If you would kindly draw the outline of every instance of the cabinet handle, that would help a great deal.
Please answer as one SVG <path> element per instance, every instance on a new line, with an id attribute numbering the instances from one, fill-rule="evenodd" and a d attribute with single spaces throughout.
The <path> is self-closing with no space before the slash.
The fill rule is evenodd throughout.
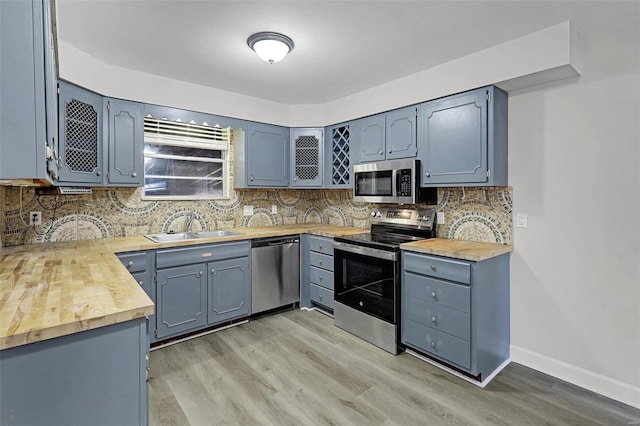
<path id="1" fill-rule="evenodd" d="M 143 286 L 143 281 L 141 280 L 138 282 L 140 286 Z"/>
<path id="2" fill-rule="evenodd" d="M 436 318 L 437 317 L 433 316 L 431 318 L 432 323 L 436 323 Z"/>
<path id="3" fill-rule="evenodd" d="M 431 342 L 431 347 L 434 348 L 436 347 L 436 342 L 434 341 Z"/>
<path id="4" fill-rule="evenodd" d="M 435 299 L 436 297 L 436 292 L 432 291 L 431 293 L 431 297 Z"/>
<path id="5" fill-rule="evenodd" d="M 199 271 L 198 275 L 201 277 L 205 274 L 204 273 L 203 271 Z"/>
<path id="6" fill-rule="evenodd" d="M 132 172 L 131 177 L 136 178 L 137 177 L 137 173 L 136 172 Z"/>
<path id="7" fill-rule="evenodd" d="M 130 269 L 133 265 L 134 264 L 133 261 L 129 261 L 127 265 Z"/>
<path id="8" fill-rule="evenodd" d="M 101 172 L 99 171 L 97 171 L 96 174 L 97 176 L 101 176 Z"/>
<path id="9" fill-rule="evenodd" d="M 214 269 L 212 269 L 211 272 L 212 275 L 215 275 L 216 274 L 216 270 Z"/>
<path id="10" fill-rule="evenodd" d="M 425 175 L 427 178 L 431 177 L 431 176 L 430 172 L 426 172 Z"/>
<path id="11" fill-rule="evenodd" d="M 437 268 L 436 267 L 435 265 L 431 265 L 430 267 L 431 271 L 435 272 Z"/>
<path id="12" fill-rule="evenodd" d="M 252 181 L 256 180 L 255 179 L 255 178 L 252 174 L 250 177 L 251 182 Z"/>

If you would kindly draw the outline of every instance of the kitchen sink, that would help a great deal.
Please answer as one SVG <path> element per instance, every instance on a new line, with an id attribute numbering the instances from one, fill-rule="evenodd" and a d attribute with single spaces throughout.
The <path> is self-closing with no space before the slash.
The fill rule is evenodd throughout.
<path id="1" fill-rule="evenodd" d="M 229 236 L 242 235 L 239 232 L 226 230 L 217 230 L 213 231 L 202 231 L 178 233 L 154 234 L 145 235 L 145 237 L 157 243 L 199 239 L 204 238 L 212 238 Z"/>

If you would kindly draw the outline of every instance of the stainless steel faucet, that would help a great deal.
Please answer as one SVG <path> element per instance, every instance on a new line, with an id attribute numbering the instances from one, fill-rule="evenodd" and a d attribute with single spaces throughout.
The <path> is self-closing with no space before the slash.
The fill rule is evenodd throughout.
<path id="1" fill-rule="evenodd" d="M 196 214 L 195 212 L 191 212 L 187 214 L 187 223 L 186 232 L 188 233 L 192 232 L 192 228 L 193 222 L 196 218 Z"/>

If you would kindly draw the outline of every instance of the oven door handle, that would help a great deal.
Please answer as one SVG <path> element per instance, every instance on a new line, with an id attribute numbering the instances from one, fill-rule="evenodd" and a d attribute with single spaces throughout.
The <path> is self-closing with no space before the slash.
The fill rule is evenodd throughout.
<path id="1" fill-rule="evenodd" d="M 334 242 L 333 245 L 334 250 L 339 250 L 351 253 L 358 254 L 391 261 L 396 261 L 398 256 L 398 252 L 390 252 L 371 248 L 362 246 L 356 246 L 339 242 Z"/>

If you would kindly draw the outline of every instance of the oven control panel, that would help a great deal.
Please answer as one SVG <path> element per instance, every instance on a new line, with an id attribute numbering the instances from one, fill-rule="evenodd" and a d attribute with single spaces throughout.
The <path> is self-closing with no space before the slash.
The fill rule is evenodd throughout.
<path id="1" fill-rule="evenodd" d="M 370 214 L 370 223 L 375 224 L 387 224 L 404 225 L 419 228 L 432 228 L 435 224 L 436 211 L 433 209 L 420 209 L 416 210 L 406 209 L 380 208 L 378 209 L 374 209 Z"/>

